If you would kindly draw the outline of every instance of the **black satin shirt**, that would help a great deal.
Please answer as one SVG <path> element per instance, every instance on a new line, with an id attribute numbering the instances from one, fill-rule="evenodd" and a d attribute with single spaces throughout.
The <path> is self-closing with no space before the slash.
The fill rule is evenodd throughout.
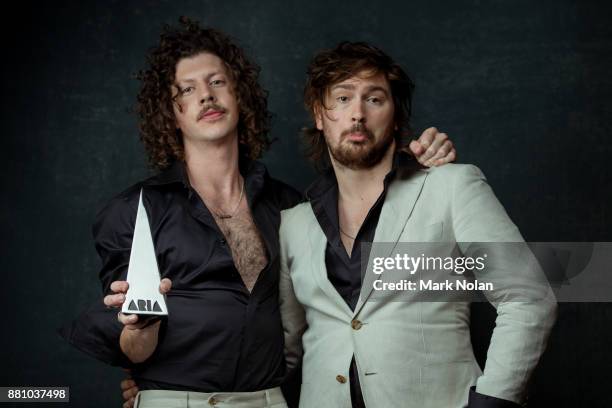
<path id="1" fill-rule="evenodd" d="M 395 173 L 396 163 L 393 169 L 385 177 L 383 191 L 369 211 L 354 239 L 352 250 L 349 256 L 341 240 L 338 211 L 338 186 L 334 171 L 330 168 L 310 187 L 306 193 L 318 222 L 327 239 L 325 255 L 325 261 L 328 279 L 350 308 L 354 311 L 360 295 L 362 280 L 361 260 L 363 256 L 367 257 L 370 253 L 362 254 L 362 243 L 372 243 L 386 194 L 389 182 Z M 353 357 L 349 369 L 350 392 L 352 408 L 365 408 L 365 404 L 362 394 L 356 364 Z"/>
<path id="2" fill-rule="evenodd" d="M 246 288 L 233 262 L 230 249 L 210 212 L 190 185 L 182 162 L 177 162 L 164 172 L 132 187 L 117 196 L 98 214 L 93 229 L 96 249 L 103 263 L 99 275 L 104 295 L 110 293 L 110 282 L 126 278 L 139 195 L 142 187 L 144 205 L 147 211 L 161 276 L 172 279 L 173 285 L 167 296 L 168 317 L 162 322 L 158 346 L 152 356 L 143 364 L 131 364 L 119 349 L 119 337 L 122 327 L 116 318 L 117 310 L 107 310 L 100 302 L 60 332 L 75 346 L 107 363 L 129 367 L 140 389 L 168 389 L 207 392 L 242 392 L 266 389 L 280 385 L 285 377 L 283 333 L 278 304 L 280 211 L 302 202 L 302 196 L 290 187 L 269 177 L 263 164 L 255 162 L 240 165 L 245 181 L 245 194 L 255 222 L 267 250 L 268 264 L 261 273 L 251 293 Z"/>

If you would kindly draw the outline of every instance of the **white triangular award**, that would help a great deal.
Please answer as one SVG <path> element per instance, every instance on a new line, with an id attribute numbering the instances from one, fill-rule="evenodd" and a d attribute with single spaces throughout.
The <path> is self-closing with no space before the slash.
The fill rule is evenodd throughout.
<path id="1" fill-rule="evenodd" d="M 159 293 L 160 275 L 149 223 L 147 213 L 143 205 L 142 190 L 140 194 L 127 275 L 129 286 L 122 308 L 122 313 L 128 314 L 167 316 L 168 313 L 164 295 Z"/>

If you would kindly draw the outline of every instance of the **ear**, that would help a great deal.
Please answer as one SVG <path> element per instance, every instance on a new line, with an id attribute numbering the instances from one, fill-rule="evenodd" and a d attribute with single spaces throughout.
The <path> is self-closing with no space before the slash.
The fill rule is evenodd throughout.
<path id="1" fill-rule="evenodd" d="M 323 114 L 323 110 L 321 104 L 318 102 L 316 102 L 313 107 L 313 115 L 315 120 L 316 128 L 320 131 L 324 130 L 323 129 L 323 117 L 322 119 Z"/>

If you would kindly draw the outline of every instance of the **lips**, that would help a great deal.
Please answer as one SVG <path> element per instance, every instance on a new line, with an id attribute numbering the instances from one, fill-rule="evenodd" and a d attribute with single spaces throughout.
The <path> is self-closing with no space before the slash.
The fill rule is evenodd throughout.
<path id="1" fill-rule="evenodd" d="M 208 121 L 213 121 L 217 120 L 222 117 L 225 113 L 225 110 L 221 109 L 212 108 L 205 111 L 204 111 L 198 115 L 198 122 L 199 120 Z"/>
<path id="2" fill-rule="evenodd" d="M 368 140 L 369 138 L 367 134 L 360 132 L 353 132 L 346 135 L 346 139 L 350 141 L 354 141 L 356 142 Z"/>
<path id="3" fill-rule="evenodd" d="M 343 140 L 354 143 L 363 143 L 374 140 L 374 136 L 370 130 L 362 124 L 358 124 L 360 125 L 355 125 L 341 133 L 341 140 Z"/>

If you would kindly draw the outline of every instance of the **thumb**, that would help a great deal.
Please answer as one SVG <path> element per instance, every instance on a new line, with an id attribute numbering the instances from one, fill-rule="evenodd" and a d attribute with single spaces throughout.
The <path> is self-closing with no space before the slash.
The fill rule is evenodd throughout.
<path id="1" fill-rule="evenodd" d="M 161 294 L 164 294 L 171 290 L 172 285 L 172 281 L 170 279 L 166 278 L 165 278 L 160 281 L 160 283 L 159 290 Z"/>

